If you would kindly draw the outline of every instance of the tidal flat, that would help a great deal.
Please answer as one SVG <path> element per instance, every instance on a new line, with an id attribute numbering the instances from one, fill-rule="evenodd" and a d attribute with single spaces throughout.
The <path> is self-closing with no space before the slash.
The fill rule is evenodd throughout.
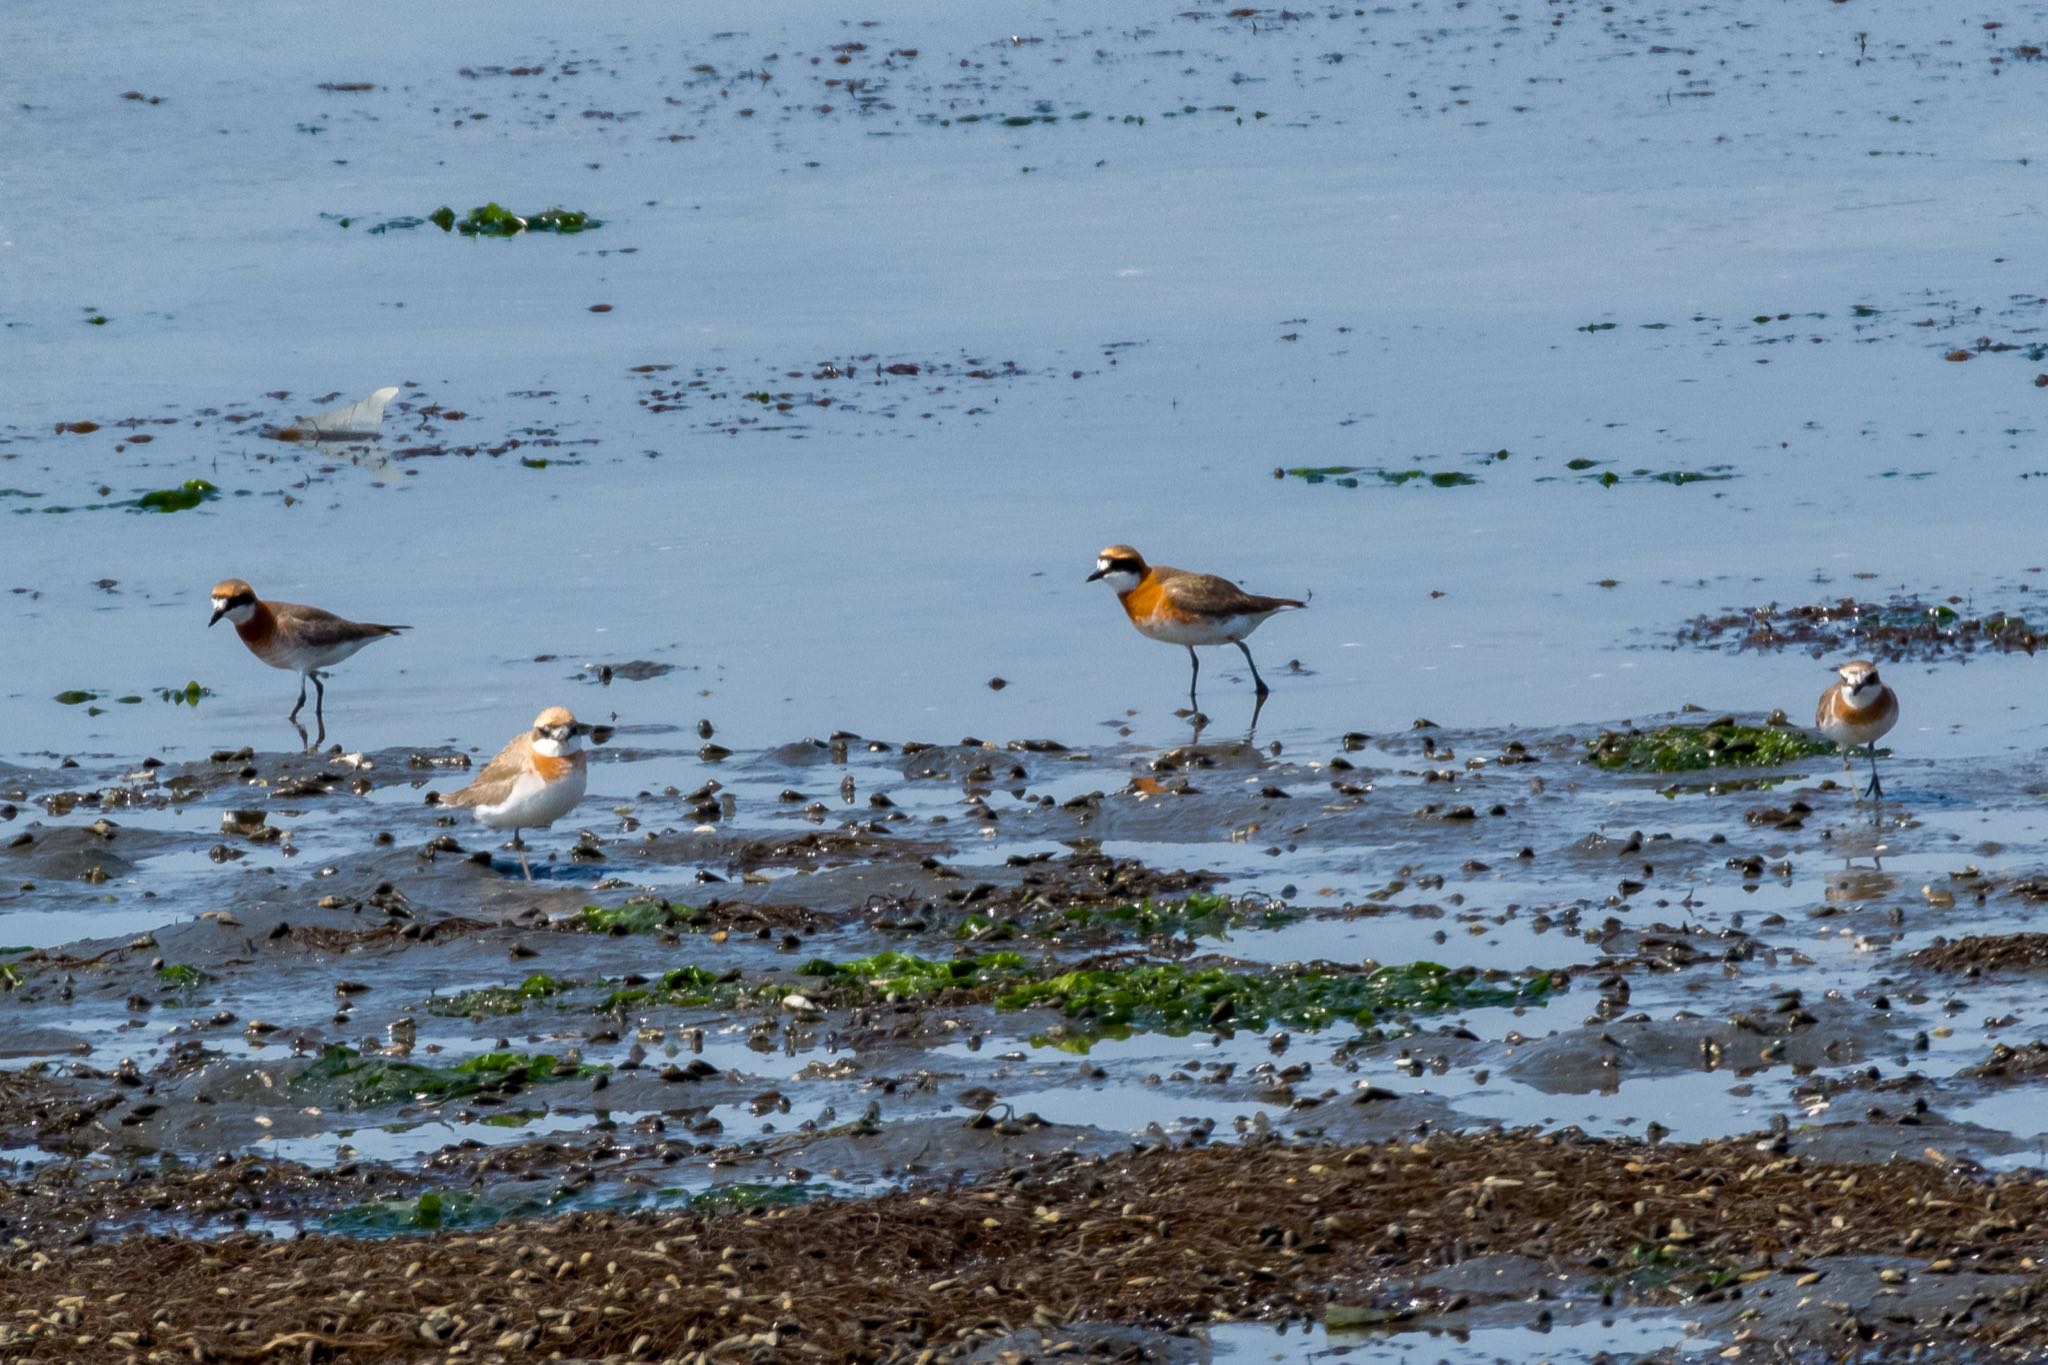
<path id="1" fill-rule="evenodd" d="M 867 16 L 787 4 L 288 11 L 263 24 L 194 6 L 103 19 L 37 0 L 0 16 L 19 105 L 0 171 L 26 193 L 0 229 L 8 399 L 0 439 L 0 1348 L 75 1359 L 1639 1360 L 2032 1359 L 2040 1352 L 2048 1134 L 2038 912 L 2048 901 L 2048 728 L 2036 655 L 2048 473 L 2039 15 L 1754 6 L 908 7 Z M 1254 636 L 1267 703 L 1226 650 L 1187 708 L 1185 655 L 1136 636 L 1087 569 L 1109 542 L 1310 603 Z M 608 728 L 575 814 L 527 837 L 533 882 L 498 835 L 435 805 L 546 704 Z M 285 723 L 294 684 L 206 626 L 206 586 L 233 574 L 268 595 L 413 628 L 335 669 L 311 749 Z M 1881 754 L 1883 804 L 1803 724 L 1837 663 L 1876 658 L 1904 709 Z"/>

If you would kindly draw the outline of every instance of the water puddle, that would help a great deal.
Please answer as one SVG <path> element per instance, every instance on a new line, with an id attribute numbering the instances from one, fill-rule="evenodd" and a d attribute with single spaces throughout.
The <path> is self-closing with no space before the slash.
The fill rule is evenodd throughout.
<path id="1" fill-rule="evenodd" d="M 1650 1355 L 1678 1359 L 1707 1358 L 1720 1348 L 1720 1343 L 1700 1337 L 1693 1326 L 1675 1315 L 1646 1314 L 1572 1320 L 1569 1306 L 1545 1327 L 1429 1327 L 1393 1333 L 1311 1327 L 1290 1330 L 1253 1324 L 1224 1324 L 1209 1328 L 1214 1360 L 1240 1362 L 1352 1361 L 1378 1365 L 1503 1365 L 1508 1362 L 1548 1362 L 1552 1365 L 1590 1365 L 1594 1362 L 1631 1361 Z"/>

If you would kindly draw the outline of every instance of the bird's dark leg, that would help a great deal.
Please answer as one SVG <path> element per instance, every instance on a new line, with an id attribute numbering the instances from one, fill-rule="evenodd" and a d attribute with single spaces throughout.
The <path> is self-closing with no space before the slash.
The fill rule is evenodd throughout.
<path id="1" fill-rule="evenodd" d="M 1874 741 L 1868 746 L 1871 763 L 1871 779 L 1865 790 L 1874 800 L 1882 800 L 1882 790 L 1878 775 L 1877 764 L 1876 746 Z"/>
<path id="2" fill-rule="evenodd" d="M 287 718 L 295 722 L 303 706 L 306 697 L 306 680 L 308 675 L 301 674 L 301 687 L 297 702 Z"/>
<path id="3" fill-rule="evenodd" d="M 1196 686 L 1199 674 L 1199 659 L 1193 646 L 1187 646 L 1191 662 L 1191 674 L 1189 698 L 1191 709 L 1198 709 L 1198 703 L 1196 699 Z"/>
<path id="4" fill-rule="evenodd" d="M 309 675 L 313 681 L 316 693 L 316 719 L 319 723 L 324 737 L 324 682 L 319 673 L 315 671 Z"/>
<path id="5" fill-rule="evenodd" d="M 1252 656 L 1244 641 L 1238 641 L 1237 645 L 1243 653 L 1254 677 L 1256 694 L 1261 704 L 1269 694 L 1270 690 L 1259 674 Z"/>

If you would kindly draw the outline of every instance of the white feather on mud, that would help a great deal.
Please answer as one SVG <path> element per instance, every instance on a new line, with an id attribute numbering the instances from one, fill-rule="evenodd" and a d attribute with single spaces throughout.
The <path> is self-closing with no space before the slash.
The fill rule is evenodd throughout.
<path id="1" fill-rule="evenodd" d="M 300 417 L 293 425 L 271 432 L 276 439 L 301 442 L 379 439 L 382 418 L 386 407 L 401 391 L 398 387 L 387 385 L 354 402 L 330 409 L 312 417 Z"/>

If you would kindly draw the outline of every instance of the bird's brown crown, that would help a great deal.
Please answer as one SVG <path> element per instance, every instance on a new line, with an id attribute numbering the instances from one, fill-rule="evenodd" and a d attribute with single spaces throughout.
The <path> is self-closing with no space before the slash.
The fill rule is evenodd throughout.
<path id="1" fill-rule="evenodd" d="M 558 726 L 574 726 L 576 722 L 572 712 L 567 708 L 559 706 L 552 706 L 543 710 L 536 718 L 533 728 L 538 731 Z"/>
<path id="2" fill-rule="evenodd" d="M 1142 574 L 1148 566 L 1142 555 L 1133 547 L 1123 544 L 1114 544 L 1106 547 L 1099 552 L 1098 561 L 1116 568 L 1128 568 Z"/>
<path id="3" fill-rule="evenodd" d="M 236 578 L 230 578 L 220 582 L 212 589 L 211 598 L 230 603 L 255 600 L 254 590 L 246 581 Z"/>

